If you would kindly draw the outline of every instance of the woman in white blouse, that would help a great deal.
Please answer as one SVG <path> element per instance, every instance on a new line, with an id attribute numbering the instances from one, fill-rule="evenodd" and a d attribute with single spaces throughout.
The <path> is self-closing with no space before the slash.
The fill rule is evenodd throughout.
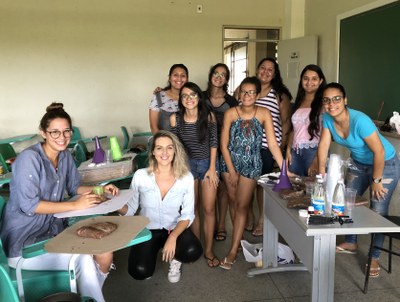
<path id="1" fill-rule="evenodd" d="M 172 283 L 179 282 L 182 262 L 190 263 L 196 261 L 203 252 L 201 243 L 189 228 L 194 219 L 194 179 L 188 168 L 185 150 L 175 135 L 166 131 L 159 131 L 154 137 L 150 151 L 148 168 L 138 170 L 134 175 L 131 186 L 133 197 L 119 212 L 125 215 L 134 215 L 140 206 L 139 215 L 147 216 L 150 220 L 148 227 L 152 233 L 152 239 L 148 241 L 132 247 L 129 255 L 128 272 L 134 279 L 141 280 L 147 279 L 153 275 L 159 250 L 162 249 L 162 260 L 170 262 L 170 267 L 167 279 Z"/>

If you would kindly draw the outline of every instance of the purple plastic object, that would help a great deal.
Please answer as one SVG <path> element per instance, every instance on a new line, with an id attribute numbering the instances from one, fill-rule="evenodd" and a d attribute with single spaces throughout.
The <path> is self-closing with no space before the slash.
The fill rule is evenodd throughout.
<path id="1" fill-rule="evenodd" d="M 291 183 L 287 174 L 286 166 L 286 162 L 284 158 L 283 160 L 282 167 L 279 179 L 279 182 L 274 186 L 273 191 L 278 192 L 283 189 L 292 189 L 292 187 Z"/>
<path id="2" fill-rule="evenodd" d="M 93 158 L 92 162 L 96 164 L 103 163 L 105 160 L 105 153 L 103 149 L 102 149 L 97 135 L 95 138 L 95 149 Z"/>

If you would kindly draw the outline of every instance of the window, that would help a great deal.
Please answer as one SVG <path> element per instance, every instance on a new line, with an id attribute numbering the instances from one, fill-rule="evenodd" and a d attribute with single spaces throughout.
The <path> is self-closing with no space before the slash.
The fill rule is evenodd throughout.
<path id="1" fill-rule="evenodd" d="M 223 26 L 224 63 L 230 68 L 231 76 L 229 83 L 229 93 L 233 94 L 234 91 L 243 79 L 247 76 L 255 75 L 256 65 L 262 58 L 269 57 L 277 58 L 277 47 L 280 36 L 280 29 L 274 28 L 257 28 L 249 27 L 243 28 L 241 27 Z"/>

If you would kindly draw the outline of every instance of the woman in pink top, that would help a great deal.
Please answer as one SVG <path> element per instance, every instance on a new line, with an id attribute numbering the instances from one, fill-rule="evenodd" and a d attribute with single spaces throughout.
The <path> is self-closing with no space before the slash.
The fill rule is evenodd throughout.
<path id="1" fill-rule="evenodd" d="M 286 155 L 289 171 L 300 176 L 315 175 L 318 167 L 318 162 L 316 154 L 320 138 L 321 128 L 322 92 L 326 82 L 324 74 L 319 66 L 311 64 L 306 66 L 302 71 L 291 119 L 292 125 L 292 130 L 289 135 Z"/>

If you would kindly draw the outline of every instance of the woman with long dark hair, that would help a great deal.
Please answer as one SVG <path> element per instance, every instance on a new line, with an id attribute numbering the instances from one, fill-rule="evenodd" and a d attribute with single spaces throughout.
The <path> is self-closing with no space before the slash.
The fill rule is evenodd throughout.
<path id="1" fill-rule="evenodd" d="M 219 261 L 213 251 L 213 238 L 215 227 L 215 201 L 219 178 L 217 168 L 217 149 L 218 145 L 217 130 L 217 125 L 215 117 L 207 105 L 201 89 L 195 83 L 187 82 L 182 88 L 180 92 L 179 103 L 179 110 L 176 114 L 172 115 L 170 120 L 171 126 L 171 130 L 180 140 L 185 148 L 189 158 L 190 170 L 194 177 L 195 201 L 195 218 L 191 228 L 195 235 L 200 239 L 200 222 L 199 213 L 200 195 L 204 216 L 203 223 L 205 247 L 204 252 L 204 256 L 209 267 L 215 267 L 219 265 Z"/>
<path id="2" fill-rule="evenodd" d="M 157 87 L 152 97 L 149 108 L 149 121 L 152 134 L 156 133 L 160 130 L 170 130 L 169 118 L 171 114 L 178 111 L 178 103 L 180 88 L 188 81 L 189 75 L 188 68 L 183 64 L 175 64 L 170 67 L 168 78 L 168 85 L 162 89 Z"/>
<path id="3" fill-rule="evenodd" d="M 317 150 L 320 138 L 322 117 L 322 92 L 326 84 L 325 76 L 319 66 L 311 64 L 307 66 L 302 70 L 298 86 L 298 90 L 291 119 L 292 123 L 292 130 L 289 136 L 287 148 L 286 157 L 288 164 L 288 170 L 297 175 L 301 176 L 316 175 L 318 165 Z"/>
<path id="4" fill-rule="evenodd" d="M 228 93 L 228 84 L 230 77 L 230 72 L 228 66 L 222 63 L 218 63 L 211 67 L 208 76 L 208 81 L 207 90 L 205 91 L 205 95 L 207 103 L 214 113 L 217 121 L 218 143 L 218 148 L 217 159 L 220 164 L 222 155 L 219 146 L 221 132 L 224 114 L 229 108 L 239 105 L 236 99 Z M 228 197 L 226 187 L 224 182 L 220 182 L 217 191 L 217 202 L 218 214 L 217 212 L 218 219 L 214 237 L 216 241 L 222 241 L 226 239 L 227 234 L 225 224 L 228 207 Z"/>

